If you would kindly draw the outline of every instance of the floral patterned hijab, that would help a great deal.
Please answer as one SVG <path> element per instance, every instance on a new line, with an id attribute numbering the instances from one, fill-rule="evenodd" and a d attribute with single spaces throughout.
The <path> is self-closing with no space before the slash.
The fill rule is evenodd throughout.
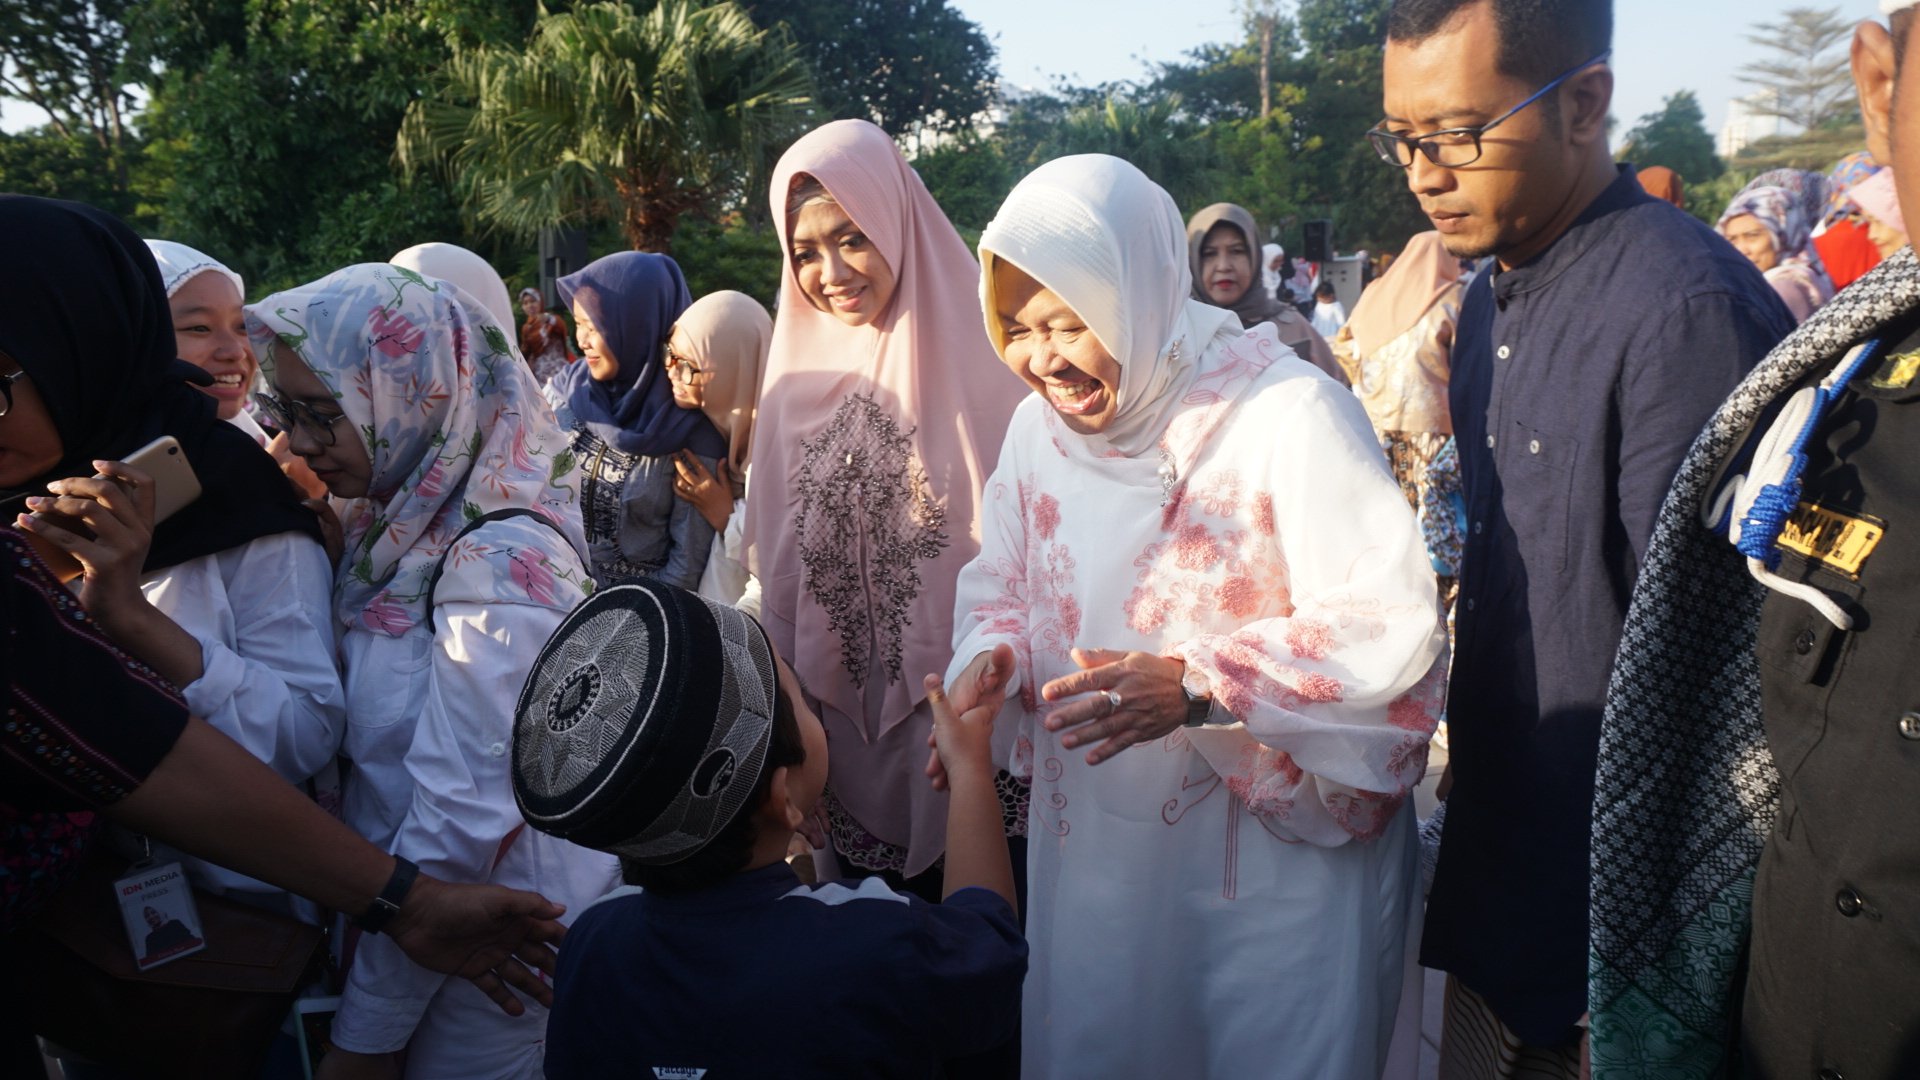
<path id="1" fill-rule="evenodd" d="M 398 266 L 363 263 L 247 307 L 248 331 L 271 379 L 275 343 L 294 351 L 329 388 L 367 446 L 372 469 L 369 491 L 345 520 L 347 554 L 336 577 L 335 610 L 340 622 L 397 638 L 431 618 L 426 605 L 431 578 L 446 560 L 434 600 L 519 604 L 569 610 L 584 596 L 582 554 L 585 550 L 574 458 L 563 434 L 504 330 L 478 301 L 439 281 Z M 450 556 L 447 549 L 469 520 L 514 509 L 532 510 L 546 521 L 510 518 L 473 534 Z"/>
<path id="2" fill-rule="evenodd" d="M 1812 233 L 1826 207 L 1828 196 L 1828 180 L 1820 174 L 1782 168 L 1766 173 L 1754 180 L 1733 199 L 1719 219 L 1718 228 L 1723 231 L 1728 221 L 1739 216 L 1752 215 L 1772 233 L 1779 263 L 1803 265 L 1821 271 L 1819 259 L 1811 244 Z"/>

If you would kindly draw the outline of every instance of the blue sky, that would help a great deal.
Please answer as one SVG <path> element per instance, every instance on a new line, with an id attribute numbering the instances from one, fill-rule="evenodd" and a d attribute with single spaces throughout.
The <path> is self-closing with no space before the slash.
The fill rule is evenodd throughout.
<path id="1" fill-rule="evenodd" d="M 984 27 L 998 46 L 1003 77 L 1014 84 L 1045 88 L 1057 74 L 1085 83 L 1140 77 L 1149 62 L 1175 60 L 1197 45 L 1238 38 L 1237 0 L 952 0 L 955 6 Z M 1699 94 L 1711 130 L 1718 134 L 1729 100 L 1746 92 L 1733 73 L 1759 53 L 1744 37 L 1747 28 L 1793 6 L 1837 6 L 1849 19 L 1877 18 L 1877 0 L 1616 0 L 1616 42 L 1613 62 L 1618 75 L 1615 108 L 1623 132 L 1675 90 L 1692 89 Z M 0 106 L 0 128 L 13 129 L 42 121 L 38 111 L 9 102 Z"/>
<path id="2" fill-rule="evenodd" d="M 1201 44 L 1238 38 L 1237 0 L 951 0 L 996 38 L 1003 78 L 1018 84 L 1045 88 L 1053 75 L 1068 75 L 1083 83 L 1139 77 L 1148 61 L 1168 61 Z M 1760 52 L 1743 37 L 1750 26 L 1795 6 L 1838 7 L 1848 19 L 1878 18 L 1878 0 L 1616 0 L 1615 68 L 1617 73 L 1615 110 L 1623 133 L 1643 115 L 1658 109 L 1665 96 L 1683 89 L 1696 90 L 1715 134 L 1724 121 L 1727 101 L 1748 92 L 1733 74 Z"/>

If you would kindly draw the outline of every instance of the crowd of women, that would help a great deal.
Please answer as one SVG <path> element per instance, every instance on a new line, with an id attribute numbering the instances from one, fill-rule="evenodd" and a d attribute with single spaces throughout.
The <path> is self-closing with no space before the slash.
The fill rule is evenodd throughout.
<path id="1" fill-rule="evenodd" d="M 1904 222 L 1894 191 L 1892 173 L 1863 151 L 1846 156 L 1827 174 L 1787 168 L 1765 172 L 1748 183 L 1720 213 L 1718 231 L 1760 270 L 1799 322 L 1804 322 L 1839 291 L 1863 276 L 1908 242 Z M 1685 208 L 1684 180 L 1669 169 L 1655 167 L 1639 174 L 1649 192 Z"/>
<path id="2" fill-rule="evenodd" d="M 957 709 L 1004 694 L 995 737 L 1006 832 L 1019 846 L 1031 956 L 1021 1053 L 1032 1075 L 1261 1075 L 1273 1053 L 1318 1063 L 1323 1075 L 1376 1075 L 1418 1035 L 1416 834 L 1410 801 L 1445 699 L 1446 598 L 1462 544 L 1446 379 L 1463 269 L 1432 234 L 1419 235 L 1346 316 L 1327 289 L 1303 316 L 1246 209 L 1217 203 L 1184 220 L 1164 190 L 1118 158 L 1065 157 L 1025 178 L 971 252 L 890 138 L 866 122 L 840 121 L 807 134 L 779 162 L 769 196 L 784 261 L 776 318 L 740 292 L 691 297 L 681 267 L 664 254 L 614 253 L 557 282 L 574 334 L 531 288 L 517 298 L 473 252 L 432 243 L 247 302 L 244 281 L 216 258 L 170 241 L 134 245 L 118 222 L 74 204 L 10 197 L 0 213 L 61 238 L 31 271 L 70 293 L 52 334 L 0 334 L 0 487 L 26 498 L 14 525 L 116 645 L 178 688 L 188 707 L 375 845 L 441 879 L 528 889 L 576 910 L 619 883 L 615 860 L 525 828 L 510 786 L 512 708 L 539 647 L 589 590 L 642 577 L 747 610 L 791 665 L 833 745 L 827 794 L 809 827 L 811 872 L 939 895 L 945 803 L 924 770 L 932 717 L 922 676 L 944 671 Z M 384 936 L 338 948 L 345 974 L 324 1075 L 408 1076 L 538 1076 L 544 1013 L 501 1017 L 483 988 L 422 968 Z M 1722 228 L 1791 296 L 1815 305 L 1833 286 L 1811 244 L 1828 185 L 1770 173 L 1731 206 Z M 118 459 L 157 433 L 178 438 L 203 494 L 165 521 L 125 494 L 155 480 Z M 318 909 L 237 872 L 191 860 L 197 886 L 318 922 Z M 1082 691 L 1063 707 L 1039 688 L 1072 675 Z M 1835 189 L 1827 234 L 1858 210 Z"/>

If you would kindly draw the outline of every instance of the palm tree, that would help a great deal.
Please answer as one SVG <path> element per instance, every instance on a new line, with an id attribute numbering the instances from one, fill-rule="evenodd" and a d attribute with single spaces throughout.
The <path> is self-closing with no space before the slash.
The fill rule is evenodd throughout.
<path id="1" fill-rule="evenodd" d="M 397 160 L 410 171 L 429 165 L 440 168 L 465 206 L 481 223 L 524 239 L 545 227 L 617 218 L 634 250 L 666 251 L 682 214 L 712 212 L 741 195 L 749 183 L 764 174 L 776 151 L 804 128 L 810 115 L 812 78 L 786 29 L 760 30 L 737 4 L 664 0 L 642 15 L 624 3 L 590 3 L 563 14 L 542 14 L 524 50 L 485 46 L 458 48 L 438 74 L 434 93 L 410 106 L 398 140 Z"/>

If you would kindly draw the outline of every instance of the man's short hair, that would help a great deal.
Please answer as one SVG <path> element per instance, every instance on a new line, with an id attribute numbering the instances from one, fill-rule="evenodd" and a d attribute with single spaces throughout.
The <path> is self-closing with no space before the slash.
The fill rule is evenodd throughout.
<path id="1" fill-rule="evenodd" d="M 1491 4 L 1500 38 L 1496 70 L 1539 89 L 1562 74 L 1610 49 L 1613 30 L 1613 0 L 1395 0 L 1387 16 L 1388 41 L 1416 44 L 1442 32 L 1457 15 L 1479 3 Z M 1462 57 L 1461 63 L 1474 63 L 1478 58 Z"/>
<path id="2" fill-rule="evenodd" d="M 1916 13 L 1914 9 L 1908 8 L 1892 14 L 1888 20 L 1895 51 L 1896 78 L 1902 73 L 1908 44 Z"/>

